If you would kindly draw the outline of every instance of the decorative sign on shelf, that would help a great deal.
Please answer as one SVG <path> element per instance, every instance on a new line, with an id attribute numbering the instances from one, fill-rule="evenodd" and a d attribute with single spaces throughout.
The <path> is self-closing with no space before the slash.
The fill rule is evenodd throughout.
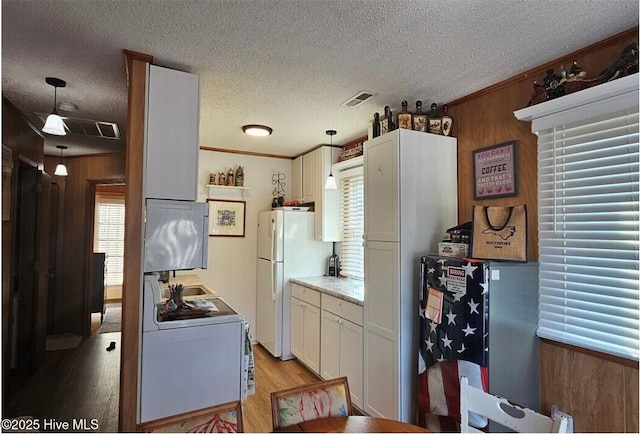
<path id="1" fill-rule="evenodd" d="M 508 142 L 480 149 L 473 151 L 474 185 L 474 199 L 477 200 L 513 196 L 517 196 L 518 192 L 517 187 L 517 140 Z"/>

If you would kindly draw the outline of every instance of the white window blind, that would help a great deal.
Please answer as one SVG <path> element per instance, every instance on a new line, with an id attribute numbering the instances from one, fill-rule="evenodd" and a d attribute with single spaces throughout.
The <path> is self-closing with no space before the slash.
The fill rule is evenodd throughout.
<path id="1" fill-rule="evenodd" d="M 123 282 L 123 264 L 124 242 L 124 221 L 125 215 L 124 198 L 108 196 L 98 196 L 97 201 L 96 240 L 96 244 L 95 248 L 96 252 L 101 252 L 106 253 L 105 280 L 107 285 L 121 285 Z"/>
<path id="2" fill-rule="evenodd" d="M 541 337 L 634 360 L 639 359 L 640 321 L 639 283 L 640 229 L 640 168 L 638 110 L 637 106 L 631 109 L 539 131 L 538 146 L 539 283 L 539 321 L 537 334 Z"/>
<path id="3" fill-rule="evenodd" d="M 340 261 L 341 274 L 348 277 L 363 280 L 364 278 L 364 252 L 363 243 L 364 221 L 364 177 L 362 167 L 345 171 L 341 176 L 341 188 L 340 215 L 342 216 L 341 227 L 341 244 Z"/>

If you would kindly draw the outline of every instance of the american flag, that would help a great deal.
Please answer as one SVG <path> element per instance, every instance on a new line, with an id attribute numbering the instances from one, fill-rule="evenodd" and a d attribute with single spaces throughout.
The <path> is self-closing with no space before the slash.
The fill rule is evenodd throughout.
<path id="1" fill-rule="evenodd" d="M 422 426 L 426 426 L 437 432 L 459 431 L 460 412 L 459 381 L 460 376 L 465 375 L 475 387 L 488 391 L 488 262 L 438 256 L 427 256 L 425 260 L 424 283 L 421 287 L 422 292 L 419 305 L 420 335 L 418 391 L 419 421 Z M 435 314 L 430 317 L 440 317 L 440 323 L 432 322 L 427 311 L 429 288 L 442 294 L 442 310 L 440 315 Z M 474 415 L 469 422 L 479 429 L 486 426 L 487 419 Z"/>
<path id="2" fill-rule="evenodd" d="M 458 258 L 437 256 L 427 256 L 426 261 L 424 293 L 420 305 L 420 353 L 427 369 L 436 363 L 447 360 L 465 360 L 487 367 L 488 359 L 488 262 L 468 260 Z M 443 293 L 442 319 L 439 325 L 425 317 L 425 313 L 429 287 Z"/>

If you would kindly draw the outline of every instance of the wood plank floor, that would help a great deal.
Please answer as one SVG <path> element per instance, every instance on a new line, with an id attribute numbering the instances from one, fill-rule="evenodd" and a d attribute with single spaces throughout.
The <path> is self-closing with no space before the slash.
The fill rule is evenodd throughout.
<path id="1" fill-rule="evenodd" d="M 84 338 L 77 349 L 47 352 L 45 361 L 32 378 L 18 390 L 1 413 L 3 418 L 23 416 L 31 416 L 39 420 L 50 419 L 72 423 L 73 419 L 96 419 L 99 425 L 96 432 L 118 432 L 119 371 L 120 361 L 120 333 L 96 334 Z M 270 432 L 272 428 L 270 405 L 270 392 L 318 381 L 317 377 L 295 360 L 283 362 L 273 357 L 261 345 L 254 345 L 254 358 L 256 370 L 256 395 L 249 396 L 243 406 L 243 417 L 245 432 Z M 116 349 L 112 351 L 105 351 L 111 341 L 116 341 Z"/>
<path id="2" fill-rule="evenodd" d="M 284 361 L 275 358 L 257 343 L 254 347 L 254 359 L 256 370 L 256 394 L 248 397 L 243 406 L 244 432 L 272 432 L 270 397 L 271 392 L 303 384 L 308 384 L 321 380 L 296 360 Z"/>

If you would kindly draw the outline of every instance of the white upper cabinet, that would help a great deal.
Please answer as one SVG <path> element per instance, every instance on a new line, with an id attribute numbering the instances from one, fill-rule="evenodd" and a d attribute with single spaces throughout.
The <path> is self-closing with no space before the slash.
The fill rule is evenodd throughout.
<path id="1" fill-rule="evenodd" d="M 302 200 L 303 196 L 302 192 L 303 178 L 303 158 L 304 157 L 300 156 L 293 160 L 292 167 L 292 199 Z"/>
<path id="2" fill-rule="evenodd" d="M 199 116 L 199 76 L 192 74 L 149 64 L 147 82 L 147 104 L 146 108 L 144 194 L 144 198 L 170 199 L 196 201 L 197 195 Z"/>

